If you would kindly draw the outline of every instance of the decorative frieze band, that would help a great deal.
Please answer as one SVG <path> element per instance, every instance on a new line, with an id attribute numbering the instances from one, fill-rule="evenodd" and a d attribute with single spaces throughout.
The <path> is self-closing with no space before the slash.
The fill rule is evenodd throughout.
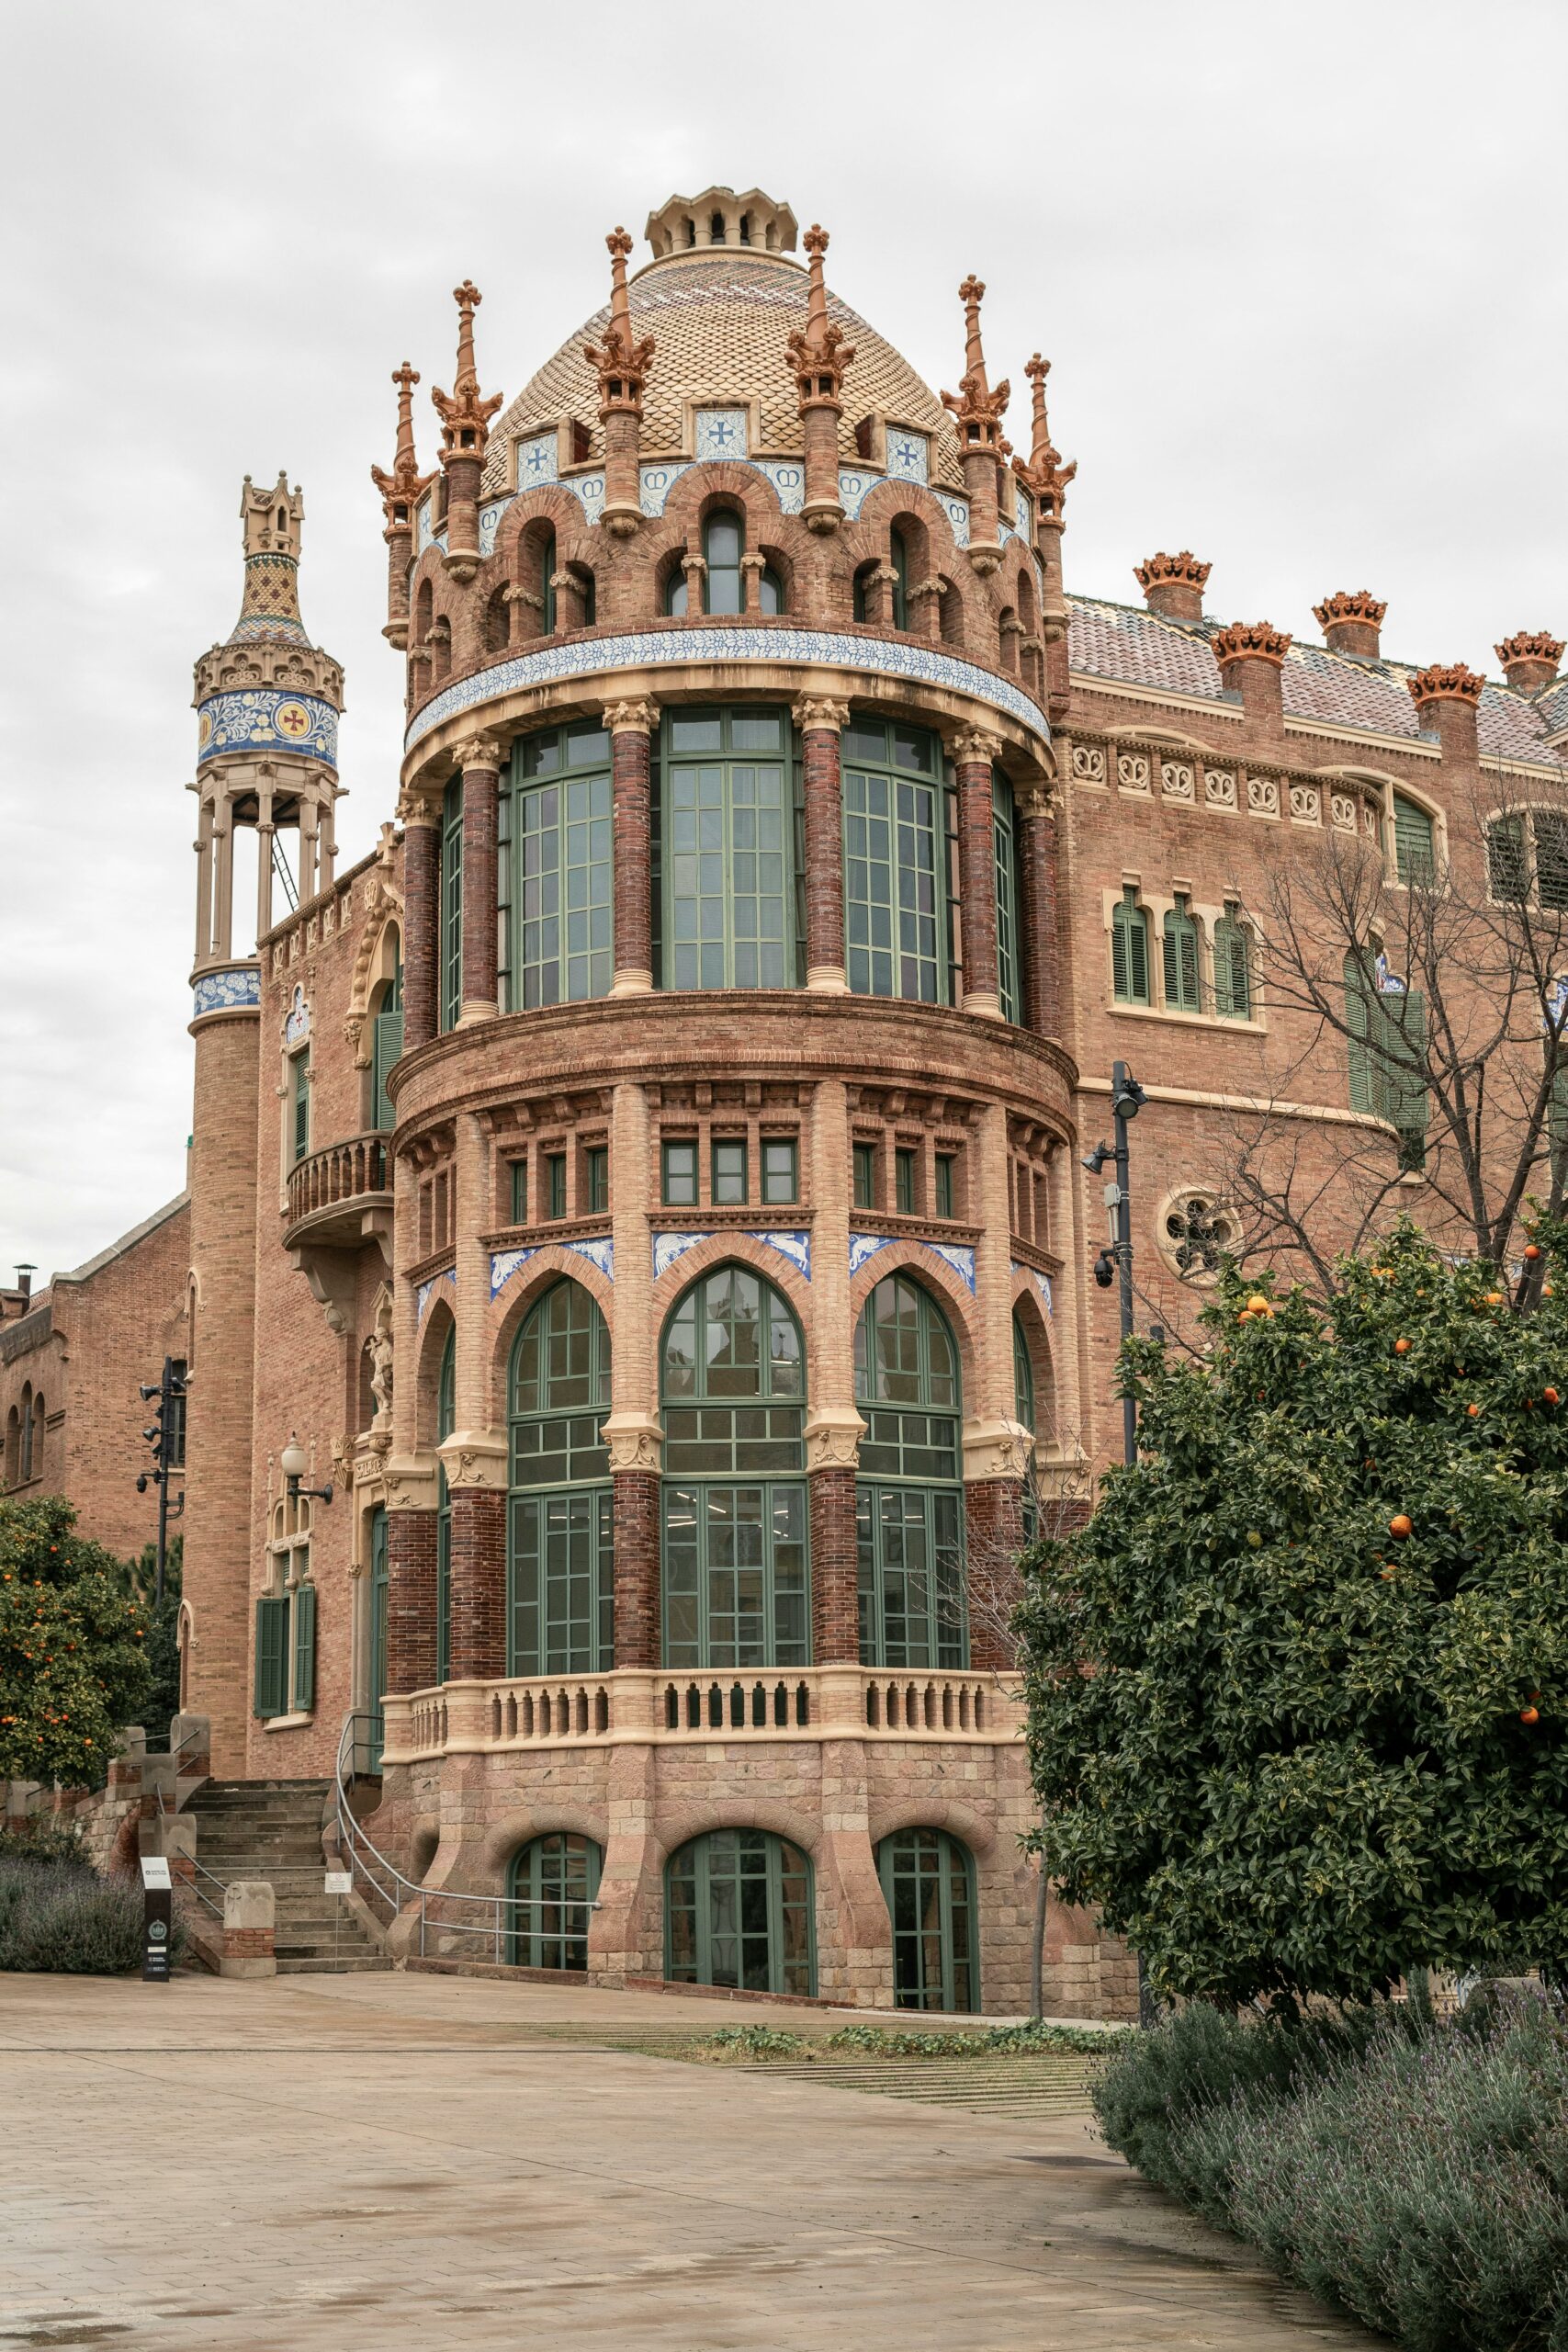
<path id="1" fill-rule="evenodd" d="M 1103 742 L 1076 739 L 1057 745 L 1062 766 L 1076 784 L 1094 789 L 1115 789 L 1122 795 L 1224 815 L 1246 813 L 1266 821 L 1288 820 L 1299 826 L 1320 827 L 1326 823 L 1342 831 L 1377 832 L 1381 797 L 1373 785 L 1360 794 L 1339 784 L 1329 789 L 1322 778 L 1247 766 L 1232 760 L 1210 762 L 1197 750 L 1174 751 L 1128 741 Z"/>

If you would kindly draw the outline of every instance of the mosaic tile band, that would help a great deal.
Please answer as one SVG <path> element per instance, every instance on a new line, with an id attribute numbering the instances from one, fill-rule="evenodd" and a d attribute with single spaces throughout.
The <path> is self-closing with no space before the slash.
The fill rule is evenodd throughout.
<path id="1" fill-rule="evenodd" d="M 1049 727 L 1041 707 L 1016 685 L 966 661 L 923 647 L 775 624 L 720 628 L 699 627 L 560 643 L 494 664 L 445 689 L 428 703 L 407 729 L 405 745 L 409 750 L 446 720 L 502 695 L 616 670 L 660 665 L 764 662 L 824 665 L 906 680 L 962 694 L 1003 712 L 1041 738 L 1049 741 Z"/>
<path id="2" fill-rule="evenodd" d="M 254 964 L 204 973 L 193 982 L 193 1018 L 218 1012 L 260 1009 L 260 970 Z"/>
<path id="3" fill-rule="evenodd" d="M 328 704 L 312 695 L 286 689 L 259 688 L 218 694 L 203 701 L 198 707 L 198 763 L 215 757 L 246 752 L 292 752 L 336 768 L 338 713 Z"/>

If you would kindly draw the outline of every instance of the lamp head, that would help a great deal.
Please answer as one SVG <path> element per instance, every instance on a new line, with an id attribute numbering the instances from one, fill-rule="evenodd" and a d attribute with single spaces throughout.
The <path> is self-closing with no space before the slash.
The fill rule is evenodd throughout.
<path id="1" fill-rule="evenodd" d="M 289 1438 L 279 1457 L 279 1466 L 286 1479 L 295 1483 L 303 1476 L 308 1467 L 308 1457 L 295 1432 L 291 1430 Z"/>

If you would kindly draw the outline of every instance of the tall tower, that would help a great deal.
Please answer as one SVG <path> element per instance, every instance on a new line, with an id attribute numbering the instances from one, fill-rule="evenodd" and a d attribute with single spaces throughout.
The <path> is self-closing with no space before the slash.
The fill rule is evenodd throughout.
<path id="1" fill-rule="evenodd" d="M 235 938 L 236 842 L 246 831 L 255 836 L 254 938 L 259 944 L 272 925 L 275 880 L 292 906 L 333 882 L 337 722 L 342 705 L 341 666 L 310 643 L 299 611 L 298 582 L 302 498 L 282 474 L 270 492 L 245 481 L 241 505 L 245 560 L 242 611 L 228 639 L 197 661 L 198 835 L 192 1034 L 197 1043 L 191 1183 L 192 1393 L 188 1414 L 184 1590 L 191 1616 L 186 1706 L 210 1717 L 214 1771 L 243 1773 L 247 1733 L 258 1117 L 262 1065 L 260 960 L 243 909 Z M 277 834 L 293 830 L 299 840 L 292 873 Z"/>

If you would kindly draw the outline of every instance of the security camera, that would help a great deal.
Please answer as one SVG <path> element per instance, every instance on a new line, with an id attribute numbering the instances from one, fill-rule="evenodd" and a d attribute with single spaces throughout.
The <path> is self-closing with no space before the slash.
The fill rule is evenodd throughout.
<path id="1" fill-rule="evenodd" d="M 1093 1270 L 1093 1276 L 1097 1285 L 1103 1289 L 1111 1287 L 1115 1278 L 1115 1261 L 1110 1250 L 1102 1250 L 1096 1258 Z"/>

